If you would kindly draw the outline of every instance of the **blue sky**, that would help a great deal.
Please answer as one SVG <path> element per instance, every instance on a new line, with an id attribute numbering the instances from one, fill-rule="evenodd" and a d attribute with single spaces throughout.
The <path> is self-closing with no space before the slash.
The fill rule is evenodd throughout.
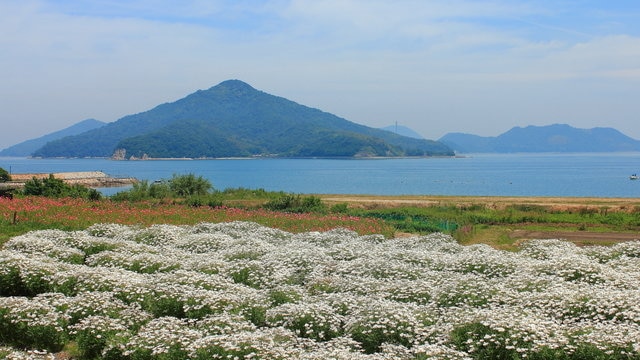
<path id="1" fill-rule="evenodd" d="M 0 149 L 51 132 L 90 117 L 109 122 L 183 97 L 199 89 L 206 89 L 228 79 L 241 79 L 256 88 L 376 128 L 399 122 L 434 140 L 449 132 L 464 132 L 493 137 L 516 126 L 564 123 L 580 128 L 613 127 L 640 140 L 640 2 L 632 1 L 381 0 L 303 0 L 243 1 L 205 0 L 57 1 L 5 0 L 0 2 L 0 96 L 1 120 Z"/>

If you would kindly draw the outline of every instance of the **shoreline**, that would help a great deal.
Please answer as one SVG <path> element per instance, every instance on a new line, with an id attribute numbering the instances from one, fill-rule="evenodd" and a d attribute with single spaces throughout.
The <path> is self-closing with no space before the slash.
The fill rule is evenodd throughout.
<path id="1" fill-rule="evenodd" d="M 605 208 L 615 211 L 640 211 L 640 198 L 608 197 L 579 197 L 523 196 L 479 196 L 457 195 L 363 195 L 341 194 L 314 194 L 324 201 L 333 204 L 346 202 L 354 206 L 389 208 L 408 206 L 422 207 L 454 204 L 461 208 L 481 204 L 494 209 L 502 209 L 511 205 L 524 205 L 545 207 L 555 210 L 600 209 Z"/>
<path id="2" fill-rule="evenodd" d="M 335 157 L 327 156 L 299 157 L 291 156 L 293 157 L 283 156 L 258 156 L 236 157 L 208 157 L 192 158 L 188 157 L 174 158 L 152 158 L 154 157 L 138 158 L 122 159 L 104 158 L 113 161 L 196 161 L 219 160 L 260 160 L 283 159 L 300 159 L 304 160 L 325 159 L 350 160 L 376 160 L 399 159 L 424 159 L 447 158 L 466 158 L 470 156 L 459 155 L 443 156 L 437 155 L 431 156 L 381 156 L 362 157 L 354 156 Z"/>

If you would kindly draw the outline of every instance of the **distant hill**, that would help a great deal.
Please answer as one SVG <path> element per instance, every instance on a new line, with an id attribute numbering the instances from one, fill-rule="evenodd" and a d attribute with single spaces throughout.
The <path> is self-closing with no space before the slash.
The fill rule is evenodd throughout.
<path id="1" fill-rule="evenodd" d="M 50 141 L 61 139 L 67 136 L 72 136 L 104 126 L 106 123 L 93 119 L 86 119 L 66 128 L 34 139 L 28 140 L 12 146 L 0 151 L 0 156 L 6 156 L 25 157 L 30 155 Z"/>
<path id="2" fill-rule="evenodd" d="M 449 133 L 438 140 L 459 153 L 506 153 L 529 152 L 611 152 L 640 151 L 640 141 L 631 138 L 612 128 L 606 128 L 578 129 L 565 124 L 556 124 L 545 126 L 538 126 L 516 127 L 496 137 L 484 137 L 461 133 Z"/>
<path id="3" fill-rule="evenodd" d="M 381 128 L 383 130 L 389 131 L 393 133 L 400 135 L 417 139 L 425 139 L 423 136 L 416 132 L 412 129 L 405 126 L 399 125 L 392 125 Z"/>
<path id="4" fill-rule="evenodd" d="M 496 152 L 493 146 L 493 142 L 497 137 L 485 137 L 464 133 L 448 133 L 438 140 L 445 144 L 458 153 L 479 153 Z"/>
<path id="5" fill-rule="evenodd" d="M 432 140 L 415 139 L 360 125 L 328 113 L 301 105 L 289 100 L 262 92 L 239 80 L 227 80 L 207 90 L 200 90 L 172 103 L 166 103 L 139 114 L 125 116 L 117 121 L 87 132 L 47 143 L 33 154 L 39 157 L 110 157 L 116 149 L 126 149 L 125 157 L 178 158 L 184 157 L 199 158 L 267 156 L 290 157 L 333 157 L 410 156 L 453 155 L 453 151 L 443 144 Z"/>

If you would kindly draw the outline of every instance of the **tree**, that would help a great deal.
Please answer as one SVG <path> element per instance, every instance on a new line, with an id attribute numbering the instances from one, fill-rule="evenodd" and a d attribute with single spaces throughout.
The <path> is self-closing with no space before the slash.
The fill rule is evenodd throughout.
<path id="1" fill-rule="evenodd" d="M 10 175 L 4 168 L 0 168 L 0 182 L 7 182 L 11 180 L 11 176 Z"/>
<path id="2" fill-rule="evenodd" d="M 51 197 L 62 197 L 64 193 L 65 188 L 65 184 L 63 180 L 57 179 L 51 173 L 48 178 L 42 179 L 34 177 L 30 180 L 26 180 L 23 190 L 24 195 L 42 196 Z"/>
<path id="3" fill-rule="evenodd" d="M 157 199 L 161 200 L 169 197 L 172 195 L 168 183 L 164 181 L 150 184 L 148 180 L 143 180 L 133 184 L 132 188 L 117 193 L 111 197 L 112 200 L 119 201 L 139 201 L 151 199 Z"/>
<path id="4" fill-rule="evenodd" d="M 169 181 L 169 186 L 171 190 L 176 196 L 185 197 L 202 195 L 206 195 L 213 187 L 209 181 L 201 176 L 196 177 L 194 174 L 180 175 L 174 174 L 172 178 Z"/>
<path id="5" fill-rule="evenodd" d="M 35 177 L 26 181 L 22 191 L 23 195 L 41 196 L 56 198 L 64 197 L 83 198 L 93 200 L 98 200 L 101 198 L 101 194 L 97 190 L 88 188 L 79 184 L 69 185 L 60 179 L 56 179 L 51 173 L 48 178 L 43 179 L 39 179 Z"/>

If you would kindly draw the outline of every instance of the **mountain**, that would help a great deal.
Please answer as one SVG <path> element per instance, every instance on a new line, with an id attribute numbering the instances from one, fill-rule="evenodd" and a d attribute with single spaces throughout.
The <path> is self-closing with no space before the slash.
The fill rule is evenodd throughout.
<path id="1" fill-rule="evenodd" d="M 640 141 L 631 138 L 612 128 L 604 128 L 600 127 L 589 129 L 578 129 L 565 124 L 555 124 L 546 126 L 538 126 L 516 127 L 496 137 L 488 137 L 459 133 L 449 133 L 438 140 L 460 153 L 484 153 L 488 152 L 497 153 L 538 152 L 609 152 L 640 151 Z"/>
<path id="2" fill-rule="evenodd" d="M 301 105 L 287 99 L 262 92 L 239 80 L 227 80 L 207 90 L 200 90 L 174 102 L 162 104 L 142 113 L 127 116 L 94 130 L 48 143 L 33 154 L 39 157 L 109 157 L 118 149 L 125 149 L 127 157 L 179 158 L 184 157 L 198 158 L 266 156 L 296 157 L 371 156 L 414 156 L 453 155 L 453 151 L 443 144 L 432 140 L 419 140 L 360 125 L 328 113 Z"/>
<path id="3" fill-rule="evenodd" d="M 419 139 L 425 139 L 424 137 L 412 129 L 405 126 L 399 125 L 392 125 L 381 128 L 383 130 L 389 131 L 396 134 L 412 138 Z"/>
<path id="4" fill-rule="evenodd" d="M 7 156 L 24 157 L 29 156 L 48 142 L 55 140 L 61 139 L 67 136 L 72 136 L 104 126 L 106 123 L 93 119 L 86 119 L 64 129 L 45 135 L 41 137 L 25 141 L 7 148 L 1 151 L 0 152 L 0 156 Z"/>
<path id="5" fill-rule="evenodd" d="M 448 133 L 438 140 L 451 148 L 458 153 L 477 153 L 496 152 L 493 147 L 492 141 L 496 139 L 495 137 L 484 137 L 476 135 L 463 133 Z"/>

